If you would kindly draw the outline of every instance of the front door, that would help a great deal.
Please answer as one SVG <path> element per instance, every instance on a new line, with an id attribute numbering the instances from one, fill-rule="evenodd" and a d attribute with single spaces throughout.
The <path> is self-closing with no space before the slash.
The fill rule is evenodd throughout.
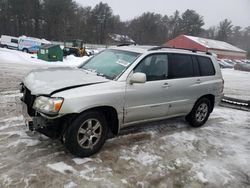
<path id="1" fill-rule="evenodd" d="M 166 100 L 166 95 L 168 87 L 167 82 L 168 58 L 167 54 L 154 54 L 146 57 L 139 63 L 133 71 L 133 73 L 137 72 L 141 72 L 146 74 L 147 79 L 146 83 L 130 84 L 129 81 L 127 82 L 125 98 L 125 114 L 124 123 L 127 124 L 132 123 L 154 119 L 161 118 L 167 115 L 168 109 L 168 103 Z"/>

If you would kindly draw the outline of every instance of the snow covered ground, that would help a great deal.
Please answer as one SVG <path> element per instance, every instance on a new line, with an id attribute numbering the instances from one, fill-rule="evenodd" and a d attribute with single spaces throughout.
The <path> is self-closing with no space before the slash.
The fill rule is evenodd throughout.
<path id="1" fill-rule="evenodd" d="M 237 70 L 229 69 L 222 69 L 222 71 L 223 77 L 225 81 L 224 90 L 225 95 L 231 97 L 235 98 L 242 99 L 250 100 L 250 72 L 246 72 Z"/>
<path id="2" fill-rule="evenodd" d="M 51 140 L 44 136 L 27 131 L 23 121 L 23 117 L 20 111 L 20 106 L 18 85 L 26 73 L 32 69 L 52 65 L 44 62 L 39 63 L 33 62 L 33 58 L 27 57 L 28 61 L 24 63 L 26 54 L 17 55 L 14 51 L 6 53 L 0 49 L 0 187 L 63 187 L 67 188 L 80 187 L 155 187 L 250 187 L 250 112 L 235 110 L 227 108 L 216 107 L 206 125 L 201 128 L 196 129 L 189 127 L 183 118 L 179 118 L 148 124 L 141 125 L 134 128 L 129 128 L 122 131 L 120 136 L 108 140 L 101 151 L 93 157 L 80 159 L 70 155 L 60 142 Z M 249 84 L 250 76 L 243 72 L 231 70 L 222 70 L 225 81 L 225 92 L 232 95 L 248 97 L 250 90 Z"/>
<path id="3" fill-rule="evenodd" d="M 22 64 L 27 66 L 31 64 L 34 64 L 40 66 L 77 66 L 81 64 L 89 58 L 88 56 L 80 57 L 76 57 L 72 55 L 68 56 L 63 59 L 63 62 L 57 61 L 59 62 L 49 62 L 38 59 L 36 54 L 30 54 L 19 51 L 2 48 L 0 48 L 0 60 L 3 64 L 3 62 L 9 63 Z"/>

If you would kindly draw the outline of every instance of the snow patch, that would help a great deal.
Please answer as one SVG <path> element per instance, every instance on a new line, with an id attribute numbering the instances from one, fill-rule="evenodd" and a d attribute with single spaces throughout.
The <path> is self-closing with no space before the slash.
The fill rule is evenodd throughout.
<path id="1" fill-rule="evenodd" d="M 3 174 L 5 175 L 2 175 L 1 177 L 3 184 L 3 185 L 7 186 L 11 185 L 13 181 L 12 178 L 11 178 L 7 175 Z"/>
<path id="2" fill-rule="evenodd" d="M 77 164 L 79 165 L 92 161 L 94 161 L 90 158 L 82 158 L 84 159 L 78 158 L 73 158 L 75 159 L 71 159 Z"/>
<path id="3" fill-rule="evenodd" d="M 189 39 L 194 41 L 208 48 L 215 49 L 226 50 L 240 52 L 245 52 L 245 51 L 230 44 L 225 42 L 211 39 L 204 38 L 191 36 L 185 35 L 185 37 L 189 38 Z"/>
<path id="4" fill-rule="evenodd" d="M 201 172 L 197 172 L 196 179 L 202 183 L 205 183 L 203 184 L 208 183 L 208 180 L 205 178 L 203 173 Z"/>
<path id="5" fill-rule="evenodd" d="M 127 153 L 129 152 L 126 150 L 122 150 L 122 152 L 120 153 L 124 154 L 120 156 L 120 159 L 127 160 L 125 161 L 134 160 L 140 163 L 145 166 L 151 165 L 162 159 L 161 157 L 148 152 L 143 151 L 141 150 L 138 152 L 139 151 L 135 149 L 138 148 L 138 145 L 137 145 L 133 147 L 131 153 Z"/>
<path id="6" fill-rule="evenodd" d="M 137 154 L 139 155 L 136 155 L 134 159 L 142 164 L 146 166 L 148 165 L 152 165 L 153 164 L 159 160 L 163 159 L 160 157 L 147 152 L 141 151 Z"/>
<path id="7" fill-rule="evenodd" d="M 29 174 L 27 178 L 24 179 L 25 185 L 25 187 L 23 188 L 29 188 L 30 187 L 29 182 L 32 178 L 32 177 L 36 177 L 38 175 L 34 174 Z"/>
<path id="8" fill-rule="evenodd" d="M 94 173 L 96 169 L 96 167 L 91 167 L 87 165 L 86 165 L 84 170 L 80 171 L 80 177 L 82 177 L 82 178 L 87 180 L 88 181 L 105 181 L 105 180 L 104 178 L 100 178 L 96 177 L 96 174 Z"/>
<path id="9" fill-rule="evenodd" d="M 173 134 L 169 135 L 168 134 L 165 138 L 164 136 L 163 139 L 170 136 L 171 137 L 172 137 L 177 140 L 188 141 L 194 141 L 198 139 L 192 132 L 183 131 L 181 132 L 177 132 Z"/>
<path id="10" fill-rule="evenodd" d="M 71 172 L 75 174 L 78 172 L 71 166 L 70 166 L 63 162 L 59 162 L 57 163 L 51 164 L 47 164 L 47 167 L 55 171 L 59 172 L 63 174 L 66 174 L 67 171 Z"/>
<path id="11" fill-rule="evenodd" d="M 125 179 L 121 179 L 121 182 L 124 184 L 128 184 L 127 180 Z"/>
<path id="12" fill-rule="evenodd" d="M 197 173 L 196 174 L 195 178 L 200 181 L 203 182 L 208 182 L 208 181 L 220 183 L 224 185 L 230 182 L 230 180 L 234 180 L 235 179 L 233 175 L 226 169 L 220 164 L 214 161 L 207 161 L 203 164 L 193 164 L 194 166 L 193 171 Z M 202 169 L 202 173 L 201 171 Z"/>
<path id="13" fill-rule="evenodd" d="M 67 183 L 69 184 L 64 185 L 64 188 L 72 188 L 77 187 L 77 184 L 71 181 L 72 182 Z"/>
<path id="14" fill-rule="evenodd" d="M 19 64 L 22 64 L 27 66 L 31 64 L 34 64 L 40 66 L 64 66 L 71 66 L 75 67 L 80 65 L 90 58 L 89 56 L 80 57 L 76 57 L 72 55 L 68 56 L 67 57 L 63 59 L 63 62 L 59 61 L 55 62 L 48 62 L 43 60 L 37 59 L 37 55 L 35 54 L 30 54 L 15 50 L 12 50 L 0 48 L 0 59 L 4 62 Z"/>
<path id="15" fill-rule="evenodd" d="M 229 69 L 223 69 L 221 70 L 224 81 L 225 79 L 224 88 L 224 92 L 225 96 L 246 100 L 250 100 L 250 81 L 249 83 L 250 77 L 250 72 L 238 71 L 239 70 Z"/>
<path id="16" fill-rule="evenodd" d="M 79 165 L 84 164 L 89 162 L 93 162 L 100 163 L 102 162 L 102 160 L 97 158 L 96 159 L 88 158 L 75 158 L 73 159 L 72 159 L 75 163 Z"/>
<path id="17" fill-rule="evenodd" d="M 24 139 L 22 138 L 18 140 L 9 144 L 7 147 L 9 148 L 10 147 L 17 147 L 20 143 L 24 143 L 27 147 L 35 146 L 41 143 L 39 140 L 35 139 L 31 139 L 27 138 L 29 139 Z"/>
<path id="18" fill-rule="evenodd" d="M 6 118 L 0 119 L 0 122 L 7 123 L 7 122 L 18 121 L 23 121 L 24 119 L 25 118 L 21 115 L 22 116 L 17 116 L 9 118 Z"/>

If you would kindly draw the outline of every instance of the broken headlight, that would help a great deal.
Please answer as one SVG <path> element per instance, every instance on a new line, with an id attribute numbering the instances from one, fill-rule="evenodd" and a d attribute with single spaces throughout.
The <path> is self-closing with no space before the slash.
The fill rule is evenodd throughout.
<path id="1" fill-rule="evenodd" d="M 38 111 L 47 114 L 57 114 L 61 108 L 63 102 L 63 98 L 54 98 L 42 96 L 40 96 L 36 98 L 33 105 L 33 108 Z"/>

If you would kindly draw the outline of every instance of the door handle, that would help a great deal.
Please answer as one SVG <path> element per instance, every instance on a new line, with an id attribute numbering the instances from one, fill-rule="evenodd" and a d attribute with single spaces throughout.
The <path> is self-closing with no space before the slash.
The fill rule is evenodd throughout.
<path id="1" fill-rule="evenodd" d="M 172 86 L 170 84 L 166 82 L 166 84 L 165 82 L 162 86 L 162 88 L 168 88 Z"/>
<path id="2" fill-rule="evenodd" d="M 199 79 L 197 79 L 195 83 L 198 84 L 202 83 L 203 82 Z"/>

